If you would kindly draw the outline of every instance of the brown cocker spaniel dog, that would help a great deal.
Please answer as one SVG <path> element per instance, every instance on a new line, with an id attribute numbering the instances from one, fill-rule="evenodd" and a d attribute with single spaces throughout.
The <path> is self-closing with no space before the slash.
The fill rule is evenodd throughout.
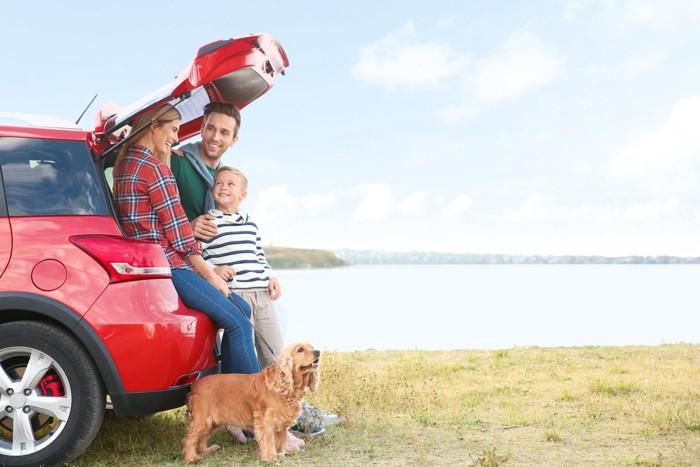
<path id="1" fill-rule="evenodd" d="M 299 416 L 306 387 L 315 392 L 319 382 L 319 370 L 320 352 L 307 343 L 295 343 L 286 347 L 276 363 L 255 374 L 223 374 L 209 375 L 194 383 L 188 399 L 188 406 L 190 414 L 188 429 L 183 441 L 184 463 L 189 464 L 201 459 L 197 452 L 209 454 L 219 449 L 218 445 L 207 446 L 212 431 L 221 426 L 230 425 L 253 431 L 262 461 L 276 461 L 279 455 L 285 453 L 288 429 Z"/>

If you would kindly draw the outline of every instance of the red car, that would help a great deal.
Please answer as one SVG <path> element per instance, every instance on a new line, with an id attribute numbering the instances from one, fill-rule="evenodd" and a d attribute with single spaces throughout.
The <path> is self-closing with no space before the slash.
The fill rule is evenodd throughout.
<path id="1" fill-rule="evenodd" d="M 54 465 L 75 459 L 91 444 L 101 425 L 106 407 L 112 408 L 117 416 L 137 416 L 183 406 L 192 381 L 219 370 L 215 347 L 217 327 L 203 314 L 182 305 L 171 282 L 168 263 L 159 244 L 125 239 L 117 222 L 111 199 L 111 170 L 129 120 L 148 109 L 166 102 L 174 103 L 183 116 L 179 141 L 198 135 L 202 122 L 202 106 L 210 101 L 227 101 L 242 108 L 269 90 L 275 77 L 289 65 L 286 54 L 274 37 L 265 33 L 206 44 L 172 83 L 124 109 L 110 104 L 99 110 L 93 130 L 2 123 L 9 117 L 0 113 L 0 465 Z"/>

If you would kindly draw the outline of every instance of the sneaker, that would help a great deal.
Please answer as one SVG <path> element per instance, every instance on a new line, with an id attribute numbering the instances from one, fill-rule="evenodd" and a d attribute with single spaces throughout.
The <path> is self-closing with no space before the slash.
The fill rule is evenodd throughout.
<path id="1" fill-rule="evenodd" d="M 321 409 L 304 402 L 302 409 L 302 417 L 303 417 L 313 423 L 324 427 L 333 425 L 341 422 L 343 418 L 335 414 L 328 414 Z"/>
<path id="2" fill-rule="evenodd" d="M 296 437 L 291 431 L 287 431 L 287 446 L 288 448 L 292 447 L 302 447 L 306 444 L 304 440 Z"/>
<path id="3" fill-rule="evenodd" d="M 320 425 L 314 425 L 306 421 L 303 416 L 300 416 L 294 424 L 290 427 L 289 431 L 298 436 L 305 437 L 316 437 L 325 434 L 326 431 L 324 427 Z"/>

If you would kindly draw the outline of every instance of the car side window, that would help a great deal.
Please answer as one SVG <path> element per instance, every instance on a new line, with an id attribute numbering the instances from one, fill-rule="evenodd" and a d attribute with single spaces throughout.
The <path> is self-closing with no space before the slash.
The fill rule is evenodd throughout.
<path id="1" fill-rule="evenodd" d="M 85 143 L 76 141 L 50 140 L 6 137 L 0 139 L 0 168 L 4 185 L 4 192 L 9 216 L 93 215 L 108 215 L 108 210 L 104 194 L 98 179 L 98 175 Z"/>

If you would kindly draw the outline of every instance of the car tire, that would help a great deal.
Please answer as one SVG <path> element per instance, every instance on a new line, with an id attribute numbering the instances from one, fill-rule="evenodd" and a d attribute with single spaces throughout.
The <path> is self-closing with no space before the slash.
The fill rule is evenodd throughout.
<path id="1" fill-rule="evenodd" d="M 94 363 L 80 343 L 62 328 L 48 323 L 29 321 L 20 321 L 0 324 L 0 465 L 61 465 L 74 459 L 84 452 L 98 433 L 104 417 L 106 396 L 104 387 Z"/>

